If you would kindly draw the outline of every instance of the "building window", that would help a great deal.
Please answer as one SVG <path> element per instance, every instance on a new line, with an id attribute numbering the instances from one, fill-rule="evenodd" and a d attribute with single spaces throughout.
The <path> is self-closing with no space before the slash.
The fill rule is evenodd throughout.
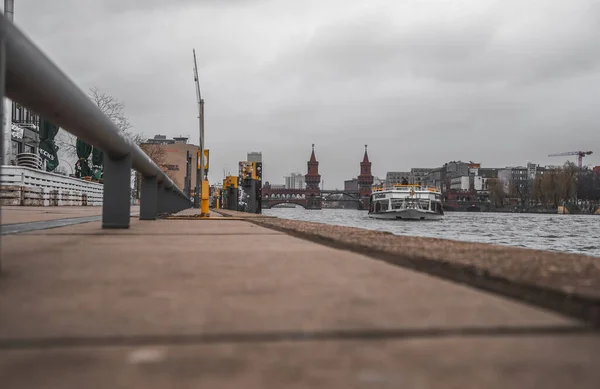
<path id="1" fill-rule="evenodd" d="M 34 146 L 29 145 L 25 144 L 27 145 L 24 145 L 24 152 L 27 153 L 32 153 L 33 155 L 35 148 L 34 150 Z"/>
<path id="2" fill-rule="evenodd" d="M 11 143 L 12 147 L 12 151 L 14 154 L 18 154 L 21 153 L 22 148 L 22 144 L 19 142 L 12 140 Z"/>

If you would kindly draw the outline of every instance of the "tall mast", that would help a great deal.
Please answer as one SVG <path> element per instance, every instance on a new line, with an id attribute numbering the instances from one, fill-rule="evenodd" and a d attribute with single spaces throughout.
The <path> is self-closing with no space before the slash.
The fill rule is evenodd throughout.
<path id="1" fill-rule="evenodd" d="M 199 115 L 198 117 L 199 121 L 199 143 L 200 155 L 198 158 L 199 170 L 197 166 L 196 184 L 194 204 L 198 209 L 200 206 L 200 201 L 201 181 L 205 179 L 204 165 L 204 102 L 201 96 L 197 66 L 197 62 L 196 58 L 195 49 L 193 49 L 194 69 L 194 79 L 196 87 L 197 100 Z"/>

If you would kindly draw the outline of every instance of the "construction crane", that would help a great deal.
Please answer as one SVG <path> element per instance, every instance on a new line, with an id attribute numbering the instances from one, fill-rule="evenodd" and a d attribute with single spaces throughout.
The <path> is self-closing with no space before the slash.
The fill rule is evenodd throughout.
<path id="1" fill-rule="evenodd" d="M 583 157 L 587 156 L 592 154 L 592 151 L 574 151 L 570 152 L 566 152 L 551 154 L 547 155 L 550 157 L 563 156 L 577 155 L 578 157 L 578 166 L 581 170 L 582 166 L 582 163 Z"/>

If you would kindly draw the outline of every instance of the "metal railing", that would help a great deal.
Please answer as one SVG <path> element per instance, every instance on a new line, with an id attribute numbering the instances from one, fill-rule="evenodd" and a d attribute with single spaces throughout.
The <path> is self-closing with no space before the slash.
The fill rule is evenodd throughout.
<path id="1" fill-rule="evenodd" d="M 28 108 L 88 143 L 104 151 L 104 186 L 102 222 L 103 228 L 128 228 L 130 215 L 130 172 L 132 168 L 142 174 L 140 210 L 140 220 L 154 220 L 159 212 L 175 212 L 192 207 L 192 202 L 152 160 L 130 139 L 126 137 L 106 115 L 49 59 L 17 28 L 4 17 L 0 17 L 0 37 L 3 47 L 0 51 L 0 79 L 4 70 L 4 79 L 0 80 L 0 84 L 4 83 L 6 96 Z M 0 87 L 0 99 L 3 97 Z"/>

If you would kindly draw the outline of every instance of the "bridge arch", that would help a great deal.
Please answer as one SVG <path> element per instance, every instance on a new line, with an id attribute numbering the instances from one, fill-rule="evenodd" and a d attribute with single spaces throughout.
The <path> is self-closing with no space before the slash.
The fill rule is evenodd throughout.
<path id="1" fill-rule="evenodd" d="M 305 201 L 289 199 L 278 199 L 276 200 L 270 200 L 269 203 L 269 207 L 271 208 L 277 205 L 284 204 L 291 204 L 298 205 L 306 209 L 306 203 Z"/>

